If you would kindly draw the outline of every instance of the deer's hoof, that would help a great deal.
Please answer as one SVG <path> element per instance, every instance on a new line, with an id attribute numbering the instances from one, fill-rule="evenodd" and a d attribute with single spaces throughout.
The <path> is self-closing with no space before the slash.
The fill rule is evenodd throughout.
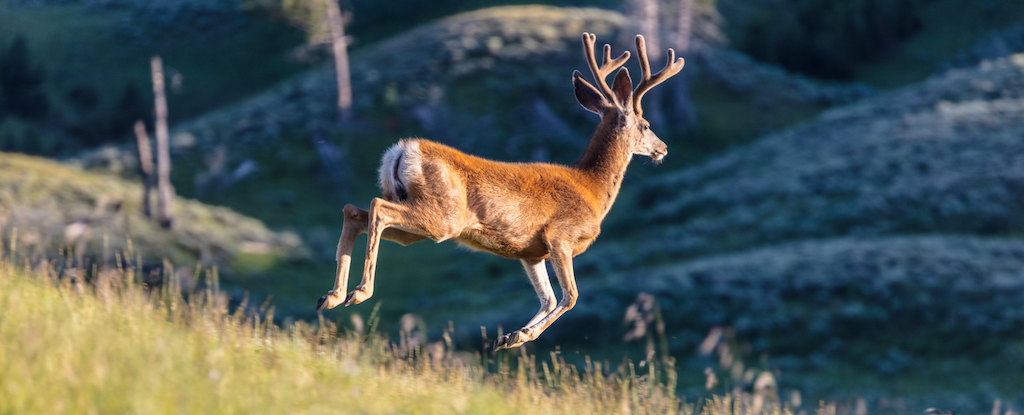
<path id="1" fill-rule="evenodd" d="M 529 341 L 529 339 L 522 329 L 508 334 L 496 340 L 493 346 L 493 351 L 499 351 L 497 350 L 516 348 Z"/>
<path id="2" fill-rule="evenodd" d="M 344 306 L 348 307 L 348 306 L 362 303 L 363 302 L 370 298 L 371 294 L 370 294 L 363 290 L 357 288 L 348 294 L 344 302 Z"/>
<path id="3" fill-rule="evenodd" d="M 335 290 L 330 290 L 327 294 L 323 296 L 317 301 L 316 310 L 321 311 L 333 308 L 341 304 L 341 298 L 339 293 Z"/>

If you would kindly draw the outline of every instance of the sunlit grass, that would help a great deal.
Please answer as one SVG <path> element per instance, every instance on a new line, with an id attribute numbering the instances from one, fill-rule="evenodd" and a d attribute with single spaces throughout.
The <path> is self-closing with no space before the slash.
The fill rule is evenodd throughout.
<path id="1" fill-rule="evenodd" d="M 232 211 L 181 198 L 175 202 L 176 225 L 168 232 L 143 215 L 141 204 L 141 185 L 104 174 L 93 173 L 45 159 L 12 153 L 0 153 L 0 225 L 8 229 L 21 228 L 20 236 L 23 254 L 39 257 L 55 254 L 60 248 L 70 247 L 77 255 L 110 257 L 115 251 L 135 251 L 147 261 L 159 263 L 161 258 L 168 258 L 177 263 L 193 263 L 200 260 L 207 264 L 223 265 L 243 260 L 235 258 L 243 253 L 248 255 L 246 271 L 255 272 L 297 256 L 302 244 L 296 234 L 271 231 L 260 221 L 239 215 Z M 256 255 L 261 256 L 259 264 L 253 260 Z"/>
<path id="2" fill-rule="evenodd" d="M 353 330 L 342 333 L 331 322 L 275 324 L 272 310 L 256 310 L 248 306 L 229 307 L 227 297 L 219 291 L 215 272 L 198 272 L 205 288 L 184 295 L 173 277 L 160 287 L 144 286 L 130 261 L 121 261 L 119 266 L 85 272 L 65 264 L 43 263 L 32 266 L 5 252 L 0 269 L 0 413 L 320 413 L 333 410 L 348 413 L 748 413 L 759 403 L 749 392 L 713 397 L 690 406 L 674 393 L 675 371 L 670 360 L 644 366 L 627 363 L 615 369 L 591 362 L 578 369 L 556 354 L 543 358 L 514 352 L 495 355 L 454 351 L 447 336 L 433 344 L 408 331 L 396 344 L 374 333 L 375 319 L 371 317 L 368 336 Z M 772 400 L 760 399 L 768 413 L 779 413 Z"/>

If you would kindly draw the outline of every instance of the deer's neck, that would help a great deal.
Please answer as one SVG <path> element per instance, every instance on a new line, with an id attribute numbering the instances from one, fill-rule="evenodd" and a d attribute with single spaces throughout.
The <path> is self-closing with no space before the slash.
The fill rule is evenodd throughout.
<path id="1" fill-rule="evenodd" d="M 603 122 L 592 138 L 583 156 L 575 167 L 592 181 L 591 189 L 600 205 L 602 219 L 609 212 L 621 188 L 621 184 L 632 155 L 624 140 L 617 136 L 613 130 Z"/>

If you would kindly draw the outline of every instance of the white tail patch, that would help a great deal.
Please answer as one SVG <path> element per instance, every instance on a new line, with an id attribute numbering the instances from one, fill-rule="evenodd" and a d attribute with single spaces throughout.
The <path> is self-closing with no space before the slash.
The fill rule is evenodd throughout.
<path id="1" fill-rule="evenodd" d="M 385 199 L 394 202 L 406 200 L 411 184 L 422 177 L 422 157 L 416 141 L 412 140 L 401 140 L 387 150 L 383 156 L 379 170 L 379 186 Z"/>

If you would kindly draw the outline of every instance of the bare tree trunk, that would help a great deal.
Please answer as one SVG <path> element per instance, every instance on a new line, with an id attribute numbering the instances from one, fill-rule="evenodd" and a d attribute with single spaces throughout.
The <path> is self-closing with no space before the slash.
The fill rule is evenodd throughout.
<path id="1" fill-rule="evenodd" d="M 340 120 L 344 123 L 351 118 L 352 93 L 347 46 L 347 40 L 344 31 L 344 20 L 336 0 L 324 0 L 326 4 L 328 23 L 330 29 L 332 46 L 335 63 L 338 98 L 337 102 Z"/>
<path id="2" fill-rule="evenodd" d="M 157 216 L 159 224 L 165 228 L 170 228 L 173 223 L 173 206 L 174 190 L 170 180 L 171 167 L 169 145 L 169 135 L 167 118 L 168 112 L 165 92 L 162 59 L 158 56 L 154 56 L 151 60 L 152 79 L 155 103 L 155 132 L 157 148 Z"/>
<path id="3" fill-rule="evenodd" d="M 152 218 L 151 195 L 153 185 L 154 169 L 150 142 L 143 120 L 137 120 L 134 126 L 134 131 L 136 136 L 139 155 L 139 164 L 142 177 L 143 187 L 142 201 L 144 214 L 148 218 Z"/>
<path id="4" fill-rule="evenodd" d="M 324 0 L 326 8 L 327 22 L 331 37 L 332 51 L 334 56 L 336 75 L 338 116 L 340 122 L 345 123 L 351 120 L 352 92 L 347 45 L 347 41 L 344 31 L 344 17 L 341 12 L 337 0 Z M 323 123 L 315 122 L 312 131 L 311 139 L 318 154 L 329 176 L 342 194 L 346 191 L 346 178 L 351 174 L 346 174 L 341 170 L 348 167 L 345 152 L 327 140 L 327 128 Z"/>
<path id="5" fill-rule="evenodd" d="M 697 117 L 695 109 L 689 95 L 689 87 L 690 79 L 688 71 L 675 82 L 673 99 L 675 107 L 681 118 L 680 122 L 676 124 L 681 131 L 691 130 L 697 127 Z M 694 0 L 678 0 L 675 44 L 679 49 L 679 55 L 689 57 L 694 9 Z"/>

